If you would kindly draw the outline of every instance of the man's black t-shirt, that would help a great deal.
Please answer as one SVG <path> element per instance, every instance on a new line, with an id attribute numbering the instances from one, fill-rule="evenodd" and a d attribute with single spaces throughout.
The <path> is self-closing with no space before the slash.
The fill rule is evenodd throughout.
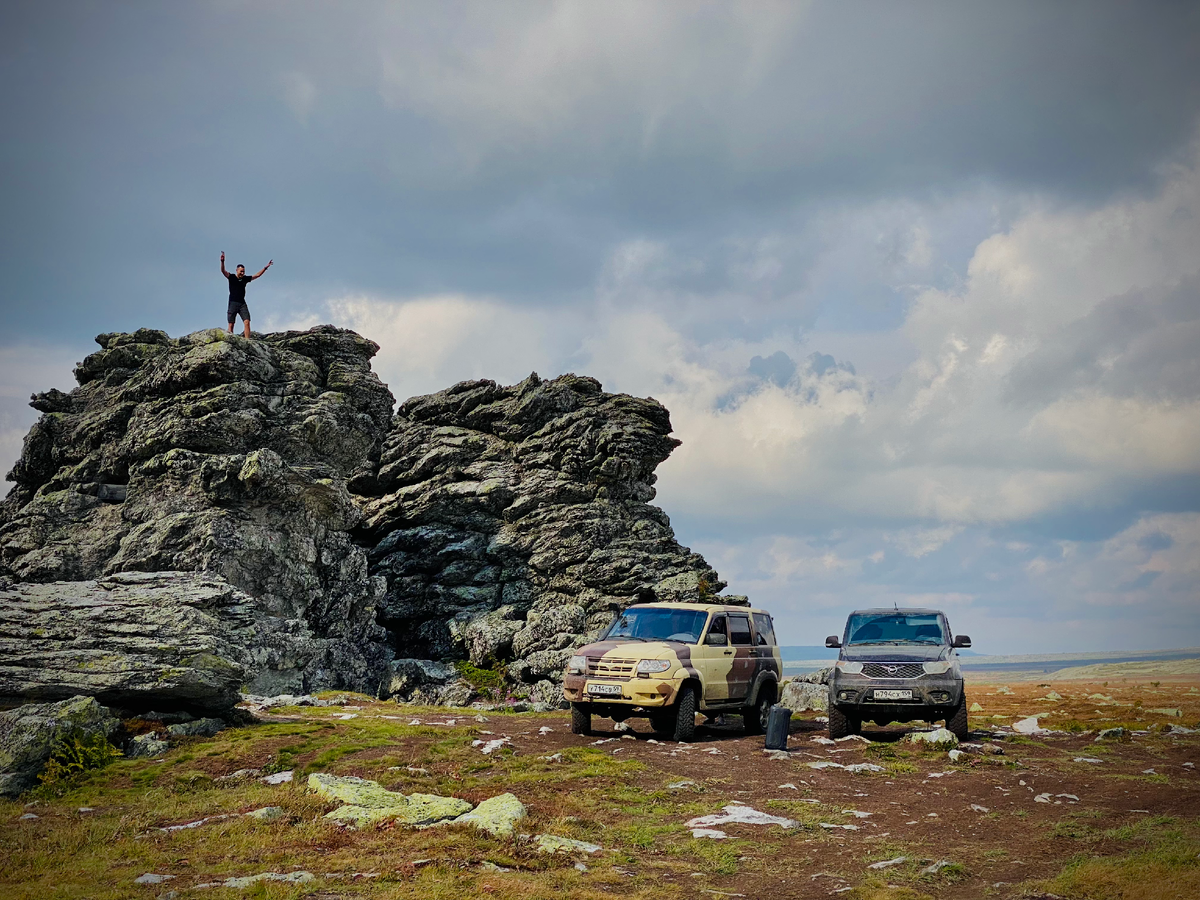
<path id="1" fill-rule="evenodd" d="M 245 301 L 245 297 L 246 285 L 253 280 L 253 276 L 247 275 L 239 276 L 235 274 L 226 274 L 229 281 L 229 303 L 241 303 Z"/>

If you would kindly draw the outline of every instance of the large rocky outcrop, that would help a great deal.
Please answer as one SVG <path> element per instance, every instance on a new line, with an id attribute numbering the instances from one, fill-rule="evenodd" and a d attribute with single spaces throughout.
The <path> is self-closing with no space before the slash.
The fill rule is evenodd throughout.
<path id="1" fill-rule="evenodd" d="M 100 648 L 137 655 L 78 600 L 115 583 L 132 586 L 131 573 L 173 573 L 157 586 L 163 606 L 201 610 L 216 622 L 205 634 L 225 648 L 215 656 L 245 668 L 245 684 L 258 693 L 343 689 L 461 702 L 472 693 L 462 682 L 441 690 L 459 659 L 501 667 L 518 691 L 546 697 L 565 657 L 622 607 L 639 598 L 703 600 L 724 586 L 703 559 L 677 544 L 665 513 L 651 505 L 655 468 L 675 447 L 667 411 L 655 401 L 605 393 L 594 379 L 568 375 L 544 382 L 535 375 L 512 387 L 479 380 L 405 402 L 393 416 L 393 397 L 369 367 L 378 346 L 352 332 L 321 325 L 308 331 L 267 334 L 252 342 L 214 329 L 174 339 L 158 331 L 100 335 L 100 349 L 76 368 L 79 388 L 35 395 L 31 405 L 43 412 L 9 477 L 17 483 L 0 508 L 0 577 L 11 579 L 0 605 L 25 609 L 14 634 L 31 622 L 30 601 L 65 634 L 70 620 Z M 24 670 L 48 672 L 40 682 L 6 680 L 21 696 L 53 696 L 54 649 L 45 641 Z M 186 656 L 191 647 L 143 604 L 130 627 Z M 202 573 L 208 591 L 239 593 L 237 602 L 197 608 L 180 573 Z"/>
<path id="2" fill-rule="evenodd" d="M 389 656 L 373 610 L 378 587 L 368 576 L 365 552 L 349 536 L 362 517 L 345 481 L 379 452 L 391 421 L 393 398 L 369 367 L 378 346 L 351 332 L 324 326 L 305 332 L 283 332 L 250 342 L 213 329 L 174 340 L 157 331 L 99 335 L 100 349 L 76 368 L 77 390 L 36 394 L 31 405 L 45 413 L 26 438 L 23 455 L 8 477 L 17 482 L 0 513 L 0 568 L 17 582 L 88 581 L 127 571 L 198 571 L 217 575 L 253 597 L 258 610 L 279 620 L 269 631 L 292 631 L 303 654 L 284 669 L 258 672 L 257 691 L 338 688 L 376 691 Z"/>
<path id="3" fill-rule="evenodd" d="M 638 599 L 696 600 L 725 586 L 703 559 L 677 544 L 665 513 L 648 503 L 654 496 L 654 469 L 675 448 L 667 410 L 655 401 L 604 393 L 595 379 L 567 375 L 546 382 L 532 375 L 520 384 L 504 388 L 491 381 L 466 382 L 436 394 L 410 399 L 400 407 L 375 473 L 355 479 L 354 487 L 365 494 L 362 533 L 371 541 L 371 572 L 385 578 L 388 586 L 379 607 L 379 621 L 391 631 L 397 656 L 466 657 L 479 666 L 507 660 L 511 680 L 530 683 L 557 677 L 572 649 L 593 638 L 617 610 Z"/>

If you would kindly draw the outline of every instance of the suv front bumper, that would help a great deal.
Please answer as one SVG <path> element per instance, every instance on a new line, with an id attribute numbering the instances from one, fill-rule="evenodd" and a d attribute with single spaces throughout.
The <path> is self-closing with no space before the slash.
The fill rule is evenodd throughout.
<path id="1" fill-rule="evenodd" d="M 575 703 L 583 702 L 633 707 L 658 708 L 673 705 L 684 679 L 664 679 L 655 675 L 647 678 L 637 677 L 625 679 L 601 678 L 591 676 L 567 674 L 564 679 L 563 692 L 565 700 Z M 603 686 L 620 686 L 621 694 L 592 692 L 588 690 L 590 685 Z"/>
<path id="2" fill-rule="evenodd" d="M 944 711 L 956 709 L 963 695 L 963 684 L 961 678 L 950 673 L 939 675 L 925 675 L 915 678 L 872 678 L 842 673 L 835 669 L 829 680 L 829 700 L 846 714 L 860 719 L 874 719 L 873 712 L 886 710 L 888 716 L 894 720 L 900 720 L 900 714 L 907 710 L 912 713 L 912 718 L 920 718 L 931 710 Z M 875 691 L 908 691 L 912 696 L 900 699 L 886 696 L 876 697 Z"/>

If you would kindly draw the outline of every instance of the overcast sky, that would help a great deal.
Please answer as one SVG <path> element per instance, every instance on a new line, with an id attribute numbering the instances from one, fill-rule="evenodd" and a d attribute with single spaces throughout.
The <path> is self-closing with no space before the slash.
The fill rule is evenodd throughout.
<path id="1" fill-rule="evenodd" d="M 71 369 L 101 332 L 153 327 L 178 335 L 223 324 L 226 292 L 217 254 L 256 272 L 272 257 L 276 265 L 247 294 L 259 330 L 329 323 L 354 328 L 383 346 L 375 367 L 399 400 L 477 376 L 512 383 L 529 374 L 590 373 L 608 389 L 662 400 L 684 445 L 660 469 L 659 499 L 683 542 L 704 553 L 737 591 L 773 611 L 785 643 L 819 644 L 855 606 L 940 605 L 983 653 L 1200 646 L 1200 5 L 1193 3 L 577 2 L 573 3 L 9 2 L 0 7 L 0 263 L 5 271 L 0 339 L 0 461 L 7 470 L 36 414 L 25 405 L 30 391 L 73 387 Z"/>

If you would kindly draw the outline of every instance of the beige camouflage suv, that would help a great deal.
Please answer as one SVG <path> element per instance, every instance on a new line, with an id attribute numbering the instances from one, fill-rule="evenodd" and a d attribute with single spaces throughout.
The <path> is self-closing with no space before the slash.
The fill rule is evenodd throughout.
<path id="1" fill-rule="evenodd" d="M 564 696 L 571 704 L 573 733 L 589 734 L 592 714 L 608 717 L 620 722 L 635 715 L 648 717 L 655 731 L 682 741 L 693 741 L 697 711 L 713 717 L 726 712 L 742 713 L 747 733 L 762 734 L 770 707 L 776 702 L 782 665 L 770 615 L 762 610 L 736 606 L 687 603 L 654 603 L 632 606 L 620 613 L 599 641 L 582 647 L 568 662 L 564 682 Z"/>

